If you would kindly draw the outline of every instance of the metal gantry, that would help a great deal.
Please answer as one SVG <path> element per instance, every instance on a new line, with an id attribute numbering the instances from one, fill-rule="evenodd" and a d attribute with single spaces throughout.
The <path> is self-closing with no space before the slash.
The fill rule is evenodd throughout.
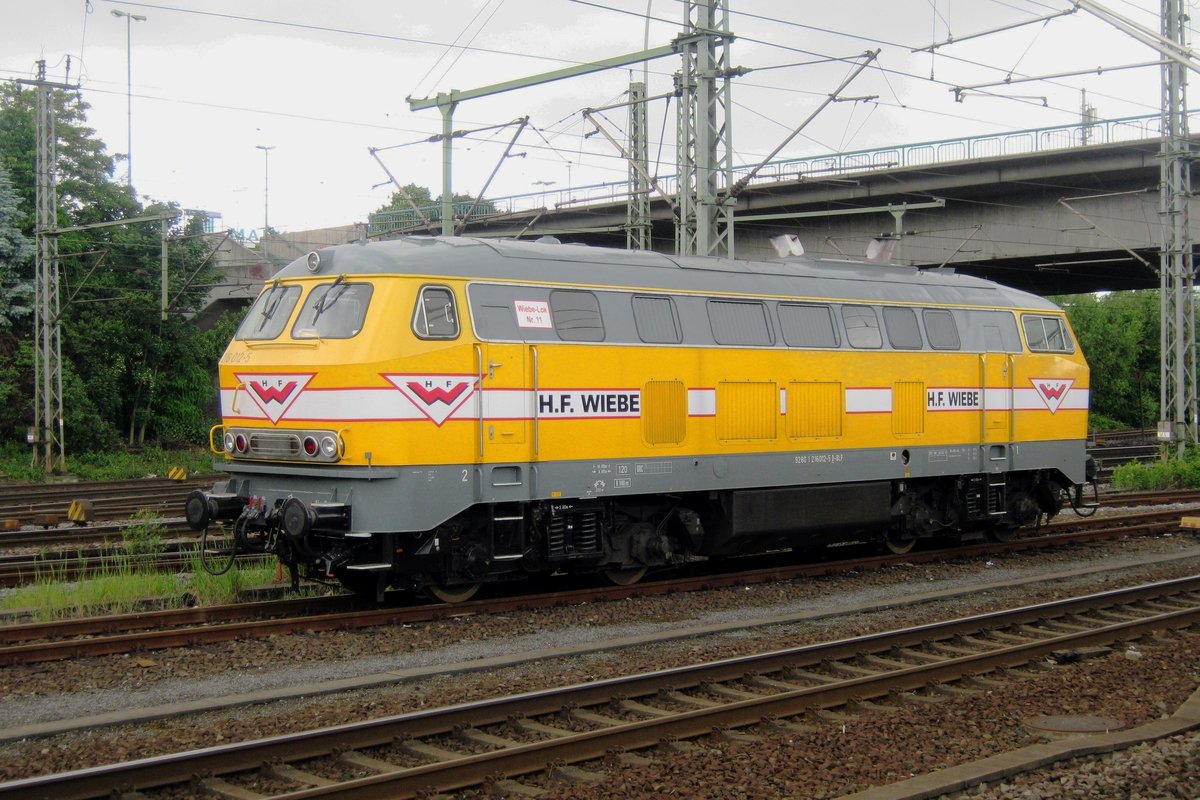
<path id="1" fill-rule="evenodd" d="M 1186 91 L 1188 66 L 1172 58 L 1162 65 L 1162 133 L 1160 179 L 1160 212 L 1162 243 L 1160 273 L 1161 329 L 1160 438 L 1174 441 L 1181 452 L 1187 443 L 1197 443 L 1197 392 L 1193 245 L 1189 229 L 1189 205 L 1191 194 L 1191 163 L 1193 159 L 1189 138 Z M 1162 0 L 1162 37 L 1186 48 L 1186 18 L 1183 0 Z"/>

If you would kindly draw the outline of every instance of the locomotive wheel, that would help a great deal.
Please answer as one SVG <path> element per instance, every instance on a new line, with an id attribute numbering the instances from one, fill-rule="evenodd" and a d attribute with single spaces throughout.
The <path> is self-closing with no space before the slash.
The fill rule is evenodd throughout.
<path id="1" fill-rule="evenodd" d="M 466 584 L 457 584 L 450 586 L 438 584 L 425 585 L 424 590 L 433 597 L 447 604 L 455 604 L 464 602 L 472 598 L 481 587 L 482 583 L 470 583 Z"/>
<path id="2" fill-rule="evenodd" d="M 986 530 L 986 537 L 992 541 L 1000 543 L 1009 542 L 1016 538 L 1016 530 L 1009 527 L 991 527 Z"/>
<path id="3" fill-rule="evenodd" d="M 610 568 L 604 571 L 605 577 L 612 583 L 619 586 L 630 586 L 636 584 L 646 575 L 648 568 L 644 566 L 642 567 Z"/>
<path id="4" fill-rule="evenodd" d="M 894 531 L 890 530 L 885 534 L 884 543 L 888 551 L 896 555 L 902 555 L 906 554 L 912 550 L 916 543 L 918 537 L 899 531 Z"/>

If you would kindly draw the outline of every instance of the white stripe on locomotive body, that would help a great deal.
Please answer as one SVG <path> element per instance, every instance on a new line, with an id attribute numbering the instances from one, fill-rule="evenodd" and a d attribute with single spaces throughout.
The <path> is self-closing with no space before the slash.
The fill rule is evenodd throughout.
<path id="1" fill-rule="evenodd" d="M 398 390 L 388 387 L 368 387 L 349 389 L 304 389 L 277 418 L 250 399 L 244 389 L 221 389 L 222 416 L 228 420 L 271 420 L 277 424 L 285 422 L 430 421 L 429 415 Z M 633 388 L 539 389 L 536 412 L 533 390 L 513 389 L 488 389 L 483 392 L 483 420 L 539 420 L 603 418 L 641 418 L 640 390 Z M 1065 391 L 1058 406 L 1051 408 L 1038 388 L 986 388 L 984 406 L 954 398 L 979 394 L 982 387 L 930 387 L 926 388 L 926 411 L 939 413 L 995 411 L 1044 412 L 1052 414 L 1060 410 L 1088 410 L 1090 390 L 1072 387 Z M 847 387 L 844 392 L 846 414 L 879 414 L 892 412 L 892 389 L 888 387 Z M 687 389 L 688 417 L 715 417 L 717 412 L 717 391 L 711 388 Z M 446 417 L 450 420 L 479 421 L 479 393 L 472 388 L 470 397 Z M 786 389 L 780 389 L 780 414 L 787 414 Z"/>

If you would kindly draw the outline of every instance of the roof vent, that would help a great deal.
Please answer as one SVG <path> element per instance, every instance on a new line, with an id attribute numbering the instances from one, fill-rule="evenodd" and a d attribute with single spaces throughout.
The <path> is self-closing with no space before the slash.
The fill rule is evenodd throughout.
<path id="1" fill-rule="evenodd" d="M 561 244 L 561 240 L 556 237 L 548 235 L 544 235 L 535 240 L 536 243 L 547 244 Z"/>

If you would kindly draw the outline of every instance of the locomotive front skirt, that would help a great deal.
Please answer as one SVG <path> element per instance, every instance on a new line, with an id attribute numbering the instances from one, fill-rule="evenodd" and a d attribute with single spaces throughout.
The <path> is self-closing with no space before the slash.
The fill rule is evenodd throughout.
<path id="1" fill-rule="evenodd" d="M 229 481 L 188 499 L 187 516 L 194 527 L 235 520 L 239 547 L 277 553 L 298 575 L 333 580 L 377 597 L 390 585 L 460 600 L 485 581 L 549 571 L 603 571 L 622 583 L 637 579 L 648 568 L 689 559 L 875 538 L 901 553 L 920 538 L 977 532 L 1000 536 L 1081 499 L 1079 487 L 1089 479 L 1085 448 L 1090 373 L 1061 310 L 1038 296 L 951 272 L 799 258 L 760 262 L 683 257 L 540 242 L 413 237 L 322 249 L 285 267 L 261 292 L 220 361 L 222 423 L 211 434 Z"/>

